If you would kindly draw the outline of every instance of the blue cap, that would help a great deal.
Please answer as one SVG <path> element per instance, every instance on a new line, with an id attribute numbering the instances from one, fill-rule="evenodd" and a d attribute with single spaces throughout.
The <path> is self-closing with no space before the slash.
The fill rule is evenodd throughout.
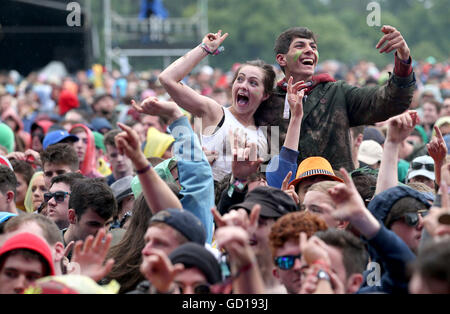
<path id="1" fill-rule="evenodd" d="M 105 128 L 109 130 L 112 130 L 113 128 L 111 124 L 106 118 L 101 117 L 97 117 L 92 119 L 90 124 L 91 124 L 93 130 L 99 132 L 100 132 L 101 129 Z"/>
<path id="2" fill-rule="evenodd" d="M 204 246 L 206 239 L 206 232 L 201 221 L 193 214 L 187 210 L 177 209 L 166 209 L 159 212 L 153 216 L 150 221 L 150 226 L 156 222 L 160 222 L 164 223 L 168 225 L 179 232 L 184 236 L 190 241 L 197 243 Z"/>
<path id="3" fill-rule="evenodd" d="M 77 136 L 69 134 L 66 130 L 58 130 L 50 132 L 45 136 L 45 137 L 43 141 L 43 149 L 45 150 L 48 146 L 62 142 L 64 140 L 70 141 L 71 142 L 75 142 L 79 140 Z"/>
<path id="4" fill-rule="evenodd" d="M 4 223 L 5 222 L 11 218 L 17 216 L 17 214 L 15 214 L 7 212 L 0 212 L 0 224 Z"/>

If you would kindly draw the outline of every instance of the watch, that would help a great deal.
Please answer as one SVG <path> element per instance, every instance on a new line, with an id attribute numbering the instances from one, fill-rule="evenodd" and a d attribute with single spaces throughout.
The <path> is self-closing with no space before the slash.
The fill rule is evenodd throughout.
<path id="1" fill-rule="evenodd" d="M 325 280 L 329 282 L 331 281 L 330 278 L 330 277 L 327 272 L 321 269 L 320 269 L 317 274 L 317 278 L 320 280 Z"/>

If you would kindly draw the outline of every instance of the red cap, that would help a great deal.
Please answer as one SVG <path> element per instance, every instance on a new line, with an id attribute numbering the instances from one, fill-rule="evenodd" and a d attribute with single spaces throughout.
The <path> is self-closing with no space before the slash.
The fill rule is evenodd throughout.
<path id="1" fill-rule="evenodd" d="M 46 260 L 50 270 L 50 273 L 45 275 L 47 276 L 49 275 L 51 276 L 55 275 L 55 273 L 52 255 L 50 248 L 44 240 L 37 236 L 33 234 L 24 232 L 26 233 L 20 233 L 13 236 L 6 241 L 0 249 L 0 257 L 9 252 L 14 250 L 21 249 L 28 249 L 34 251 L 38 253 Z"/>

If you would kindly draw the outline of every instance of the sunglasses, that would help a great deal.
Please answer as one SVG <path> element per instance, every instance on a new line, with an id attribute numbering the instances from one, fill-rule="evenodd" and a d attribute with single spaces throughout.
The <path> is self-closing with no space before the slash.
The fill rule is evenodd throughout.
<path id="1" fill-rule="evenodd" d="M 194 290 L 194 294 L 210 294 L 211 292 L 210 286 L 206 284 L 200 284 L 196 286 L 195 286 L 193 290 Z M 185 293 L 183 287 L 179 286 L 178 287 L 180 294 L 184 294 Z"/>
<path id="2" fill-rule="evenodd" d="M 413 162 L 411 166 L 412 169 L 415 170 L 421 170 L 424 166 L 426 170 L 434 172 L 434 164 L 425 164 L 417 162 Z"/>
<path id="3" fill-rule="evenodd" d="M 276 258 L 275 257 L 274 263 L 275 261 L 276 266 L 283 270 L 287 270 L 291 269 L 294 265 L 295 261 L 298 257 L 299 261 L 301 258 L 301 254 L 297 255 L 290 255 L 280 256 Z"/>
<path id="4" fill-rule="evenodd" d="M 420 216 L 425 217 L 428 213 L 430 211 L 426 210 L 419 210 L 419 211 L 412 213 L 407 213 L 400 217 L 399 219 L 403 219 L 403 220 L 408 226 L 415 227 L 418 225 L 419 221 L 419 215 L 422 215 Z"/>
<path id="5" fill-rule="evenodd" d="M 71 194 L 68 192 L 61 191 L 57 191 L 53 193 L 47 192 L 48 193 L 44 193 L 44 202 L 49 202 L 53 197 L 57 203 L 63 203 L 66 196 Z"/>

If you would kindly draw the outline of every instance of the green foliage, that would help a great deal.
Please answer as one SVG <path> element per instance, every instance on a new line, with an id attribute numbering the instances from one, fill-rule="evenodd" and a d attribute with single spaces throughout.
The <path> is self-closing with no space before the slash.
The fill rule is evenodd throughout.
<path id="1" fill-rule="evenodd" d="M 219 56 L 209 58 L 210 64 L 227 69 L 234 63 L 259 58 L 271 63 L 275 63 L 275 56 L 273 50 L 274 41 L 281 32 L 292 26 L 306 26 L 317 34 L 321 60 L 335 59 L 352 65 L 362 59 L 370 60 L 381 66 L 393 61 L 392 54 L 379 54 L 375 46 L 383 34 L 378 27 L 369 27 L 366 20 L 369 13 L 366 6 L 374 0 L 223 0 L 207 0 L 209 29 L 212 33 L 220 29 L 230 34 L 224 44 L 226 51 Z M 450 20 L 448 16 L 448 0 L 377 0 L 381 8 L 381 25 L 391 25 L 399 29 L 407 42 L 415 59 L 422 59 L 432 54 L 441 62 L 446 59 L 450 50 L 450 42 L 447 37 L 450 32 Z M 191 17 L 199 10 L 199 0 L 164 0 L 163 2 L 171 17 Z M 140 0 L 112 0 L 113 8 L 125 14 L 138 14 Z M 102 35 L 102 1 L 94 0 L 93 5 L 93 14 Z"/>

